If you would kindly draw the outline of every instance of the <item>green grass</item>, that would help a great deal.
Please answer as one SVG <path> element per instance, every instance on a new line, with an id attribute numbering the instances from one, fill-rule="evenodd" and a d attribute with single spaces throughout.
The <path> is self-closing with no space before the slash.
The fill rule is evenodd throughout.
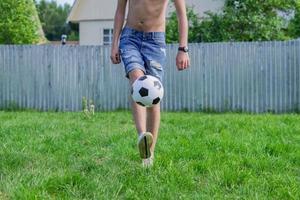
<path id="1" fill-rule="evenodd" d="M 172 113 L 163 113 L 160 136 L 157 144 L 155 166 L 150 169 L 142 169 L 137 149 L 135 129 L 129 112 L 120 111 L 109 113 L 98 113 L 91 119 L 85 119 L 82 113 L 50 113 L 28 112 L 0 112 L 0 199 L 106 199 L 281 199 L 300 199 L 300 115 L 262 115 L 228 114 Z"/>

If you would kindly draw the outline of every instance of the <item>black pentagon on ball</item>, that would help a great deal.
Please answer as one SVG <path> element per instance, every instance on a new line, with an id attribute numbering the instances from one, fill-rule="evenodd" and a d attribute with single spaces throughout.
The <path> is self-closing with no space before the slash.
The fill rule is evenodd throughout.
<path id="1" fill-rule="evenodd" d="M 148 78 L 147 77 L 146 75 L 142 76 L 138 79 L 138 80 L 142 81 Z"/>
<path id="2" fill-rule="evenodd" d="M 142 97 L 148 96 L 148 89 L 147 89 L 143 87 L 139 90 L 139 93 L 141 96 Z"/>
<path id="3" fill-rule="evenodd" d="M 144 104 L 140 102 L 135 102 L 138 104 L 144 107 L 146 106 Z"/>
<path id="4" fill-rule="evenodd" d="M 158 97 L 154 99 L 152 103 L 153 105 L 154 103 L 154 105 L 159 103 L 160 102 L 160 98 Z"/>

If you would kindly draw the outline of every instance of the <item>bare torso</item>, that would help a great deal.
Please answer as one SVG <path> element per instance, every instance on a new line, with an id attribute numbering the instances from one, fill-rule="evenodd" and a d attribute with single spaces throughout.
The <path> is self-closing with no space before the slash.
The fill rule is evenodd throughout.
<path id="1" fill-rule="evenodd" d="M 165 15 L 168 3 L 168 0 L 128 0 L 129 2 L 129 7 L 126 25 L 130 27 L 141 31 L 148 32 L 165 32 L 165 20 L 166 16 Z"/>

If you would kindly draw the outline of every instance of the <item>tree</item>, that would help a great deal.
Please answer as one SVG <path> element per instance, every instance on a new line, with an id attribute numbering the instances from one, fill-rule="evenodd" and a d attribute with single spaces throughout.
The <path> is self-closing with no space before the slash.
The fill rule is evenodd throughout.
<path id="1" fill-rule="evenodd" d="M 271 1 L 259 0 L 226 0 L 222 14 L 207 12 L 205 17 L 201 19 L 201 22 L 193 22 L 191 30 L 193 36 L 191 40 L 194 42 L 206 42 L 229 41 L 256 41 L 279 40 L 285 40 L 291 38 L 291 34 L 287 29 L 290 15 L 294 12 L 297 0 L 275 0 Z M 172 32 L 178 32 L 178 30 L 171 29 L 167 31 L 167 39 Z M 168 23 L 167 27 L 177 19 L 171 18 Z"/>
<path id="2" fill-rule="evenodd" d="M 199 36 L 197 30 L 200 25 L 200 22 L 197 15 L 193 10 L 192 8 L 188 8 L 187 10 L 187 14 L 189 25 L 189 38 L 188 36 L 189 42 L 193 42 L 198 40 L 197 39 Z M 173 43 L 178 41 L 179 35 L 178 29 L 177 16 L 176 12 L 173 12 L 170 17 L 167 24 L 166 29 L 167 30 L 166 35 L 166 42 L 169 43 Z"/>
<path id="3" fill-rule="evenodd" d="M 39 43 L 44 41 L 43 32 L 41 28 L 39 18 L 38 20 L 36 9 L 33 0 L 1 0 L 0 3 L 0 44 L 34 44 Z"/>
<path id="4" fill-rule="evenodd" d="M 288 31 L 293 38 L 300 38 L 300 1 L 298 1 L 297 6 L 296 4 L 295 15 L 293 19 L 292 19 L 290 24 L 289 25 Z"/>
<path id="5" fill-rule="evenodd" d="M 61 39 L 61 35 L 64 34 L 71 35 L 72 38 L 69 37 L 69 40 L 78 40 L 78 25 L 74 25 L 74 24 L 71 25 L 66 23 L 68 15 L 72 7 L 68 4 L 64 4 L 63 6 L 59 5 L 54 1 L 53 0 L 49 2 L 45 0 L 41 0 L 40 2 L 36 4 L 37 6 L 38 12 L 42 23 L 43 29 L 48 40 L 52 41 Z"/>
<path id="6" fill-rule="evenodd" d="M 259 0 L 227 0 L 225 6 L 223 15 L 221 15 L 223 24 L 223 29 L 227 34 L 223 35 L 223 39 L 226 41 L 250 41 L 273 40 L 284 40 L 289 39 L 289 34 L 285 31 L 288 20 L 291 10 L 293 10 L 295 5 L 295 0 L 275 0 L 271 1 Z"/>

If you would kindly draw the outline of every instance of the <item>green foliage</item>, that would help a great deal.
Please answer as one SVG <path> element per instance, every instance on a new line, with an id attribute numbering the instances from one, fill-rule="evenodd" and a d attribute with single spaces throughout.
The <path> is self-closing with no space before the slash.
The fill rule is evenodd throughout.
<path id="1" fill-rule="evenodd" d="M 63 6 L 57 4 L 56 1 L 52 0 L 52 1 L 41 0 L 41 1 L 36 3 L 37 8 L 42 25 L 45 35 L 48 40 L 53 41 L 61 40 L 61 35 L 65 34 L 70 35 L 67 40 L 78 40 L 79 35 L 78 32 L 78 25 L 74 24 L 68 24 L 66 23 L 68 15 L 72 7 L 68 4 L 64 4 Z"/>
<path id="2" fill-rule="evenodd" d="M 85 118 L 90 119 L 93 115 L 94 117 L 95 111 L 95 106 L 92 100 L 89 100 L 85 97 L 83 97 L 82 100 L 82 110 Z"/>
<path id="3" fill-rule="evenodd" d="M 173 43 L 178 41 L 179 34 L 178 29 L 177 17 L 176 12 L 173 12 L 170 17 L 167 24 L 166 29 L 167 30 L 166 37 L 166 42 L 169 43 Z M 187 14 L 189 25 L 189 42 L 197 41 L 198 35 L 197 30 L 200 24 L 200 22 L 197 15 L 194 12 L 192 8 L 188 8 L 187 10 Z"/>
<path id="4" fill-rule="evenodd" d="M 0 3 L 0 44 L 31 44 L 38 43 L 40 39 L 38 26 L 40 21 L 35 17 L 36 13 L 34 4 L 32 0 L 1 0 Z"/>
<path id="5" fill-rule="evenodd" d="M 190 24 L 190 42 L 207 42 L 230 41 L 257 41 L 280 40 L 286 40 L 295 37 L 299 31 L 299 8 L 295 18 L 290 21 L 294 25 L 287 29 L 289 22 L 289 18 L 296 9 L 296 0 L 276 0 L 272 1 L 258 0 L 227 0 L 222 13 L 215 13 L 207 12 L 205 17 L 201 19 L 197 18 L 196 14 L 191 10 L 188 11 L 188 15 Z M 167 38 L 172 38 L 166 41 L 169 42 L 177 42 L 175 35 L 179 30 L 173 25 L 178 23 L 174 12 L 167 25 Z"/>
<path id="6" fill-rule="evenodd" d="M 295 11 L 295 15 L 293 19 L 292 19 L 290 24 L 289 25 L 288 30 L 292 37 L 295 38 L 300 38 L 300 0 L 297 4 Z"/>

